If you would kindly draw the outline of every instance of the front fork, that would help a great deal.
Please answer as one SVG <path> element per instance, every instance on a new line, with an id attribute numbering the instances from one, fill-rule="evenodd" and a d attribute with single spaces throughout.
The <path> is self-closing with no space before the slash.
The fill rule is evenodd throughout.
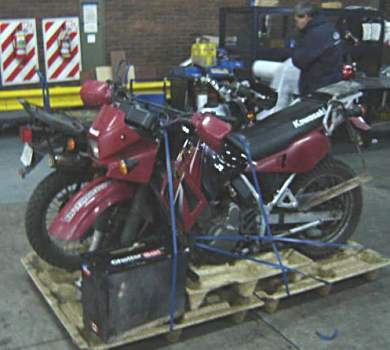
<path id="1" fill-rule="evenodd" d="M 93 252 L 97 250 L 99 248 L 102 241 L 103 235 L 104 235 L 103 232 L 99 231 L 100 230 L 95 229 L 92 237 L 92 241 L 90 245 L 88 250 L 89 252 Z"/>
<path id="2" fill-rule="evenodd" d="M 120 235 L 114 237 L 120 241 L 120 246 L 129 246 L 137 239 L 142 221 L 146 217 L 145 212 L 152 217 L 148 219 L 153 221 L 152 216 L 153 209 L 150 206 L 150 191 L 146 185 L 138 188 L 129 207 L 127 215 L 122 229 Z M 92 236 L 92 240 L 88 250 L 91 252 L 98 250 L 101 246 L 103 238 L 111 233 L 109 231 L 112 226 L 109 221 L 113 220 L 112 214 L 112 210 L 109 209 L 99 217 L 94 225 L 94 232 Z"/>
<path id="3" fill-rule="evenodd" d="M 96 222 L 93 227 L 94 227 L 94 231 L 92 237 L 91 243 L 88 250 L 89 252 L 93 252 L 99 249 L 101 246 L 102 241 L 104 236 L 108 234 L 109 226 L 109 218 L 111 214 L 111 209 L 107 209 L 102 215 L 97 218 Z"/>

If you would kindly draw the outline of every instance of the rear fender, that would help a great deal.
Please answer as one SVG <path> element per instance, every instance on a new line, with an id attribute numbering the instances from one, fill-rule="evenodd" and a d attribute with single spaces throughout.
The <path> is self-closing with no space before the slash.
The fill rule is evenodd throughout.
<path id="1" fill-rule="evenodd" d="M 364 119 L 363 117 L 351 117 L 347 119 L 355 129 L 366 132 L 370 130 L 371 128 Z"/>
<path id="2" fill-rule="evenodd" d="M 106 177 L 99 177 L 84 187 L 70 199 L 57 215 L 51 224 L 48 230 L 49 235 L 63 241 L 75 241 L 80 240 L 83 236 L 91 227 L 98 217 L 107 209 L 112 206 L 133 196 L 135 188 L 127 182 L 113 180 Z"/>
<path id="3" fill-rule="evenodd" d="M 315 167 L 330 151 L 331 147 L 329 138 L 319 131 L 315 130 L 292 143 L 288 148 L 266 158 L 255 162 L 257 173 L 304 173 L 309 171 Z"/>

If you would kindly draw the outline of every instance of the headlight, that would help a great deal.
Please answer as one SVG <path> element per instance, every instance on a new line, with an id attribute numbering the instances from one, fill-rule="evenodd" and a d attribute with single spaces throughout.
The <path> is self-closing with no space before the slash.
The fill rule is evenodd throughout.
<path id="1" fill-rule="evenodd" d="M 98 144 L 97 142 L 93 140 L 89 140 L 89 146 L 91 151 L 94 158 L 99 159 L 99 149 Z"/>

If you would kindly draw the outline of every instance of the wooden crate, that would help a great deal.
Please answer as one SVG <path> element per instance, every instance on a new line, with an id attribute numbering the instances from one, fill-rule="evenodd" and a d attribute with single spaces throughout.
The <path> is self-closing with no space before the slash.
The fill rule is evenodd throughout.
<path id="1" fill-rule="evenodd" d="M 234 322 L 242 321 L 249 310 L 262 307 L 269 312 L 275 312 L 281 299 L 288 297 L 280 276 L 280 270 L 271 268 L 248 261 L 241 260 L 231 264 L 203 266 L 190 266 L 191 273 L 186 286 L 189 307 L 182 318 L 178 320 L 174 331 L 170 332 L 167 319 L 155 321 L 133 329 L 108 345 L 96 339 L 90 340 L 85 335 L 82 317 L 81 295 L 74 282 L 81 277 L 79 273 L 70 274 L 49 265 L 43 261 L 33 252 L 22 258 L 22 264 L 38 289 L 75 344 L 81 349 L 102 350 L 131 343 L 164 334 L 170 342 L 177 340 L 184 328 L 230 315 Z M 369 280 L 373 279 L 380 268 L 390 265 L 390 261 L 373 250 L 363 248 L 358 250 L 349 249 L 341 251 L 329 258 L 316 262 L 292 249 L 282 250 L 282 260 L 285 265 L 303 272 L 305 274 L 289 273 L 289 283 L 290 295 L 300 294 L 312 290 L 317 290 L 322 295 L 329 294 L 332 283 L 363 275 Z M 256 257 L 273 263 L 277 261 L 272 253 L 266 253 Z M 309 276 L 314 276 L 328 282 L 328 285 Z"/>

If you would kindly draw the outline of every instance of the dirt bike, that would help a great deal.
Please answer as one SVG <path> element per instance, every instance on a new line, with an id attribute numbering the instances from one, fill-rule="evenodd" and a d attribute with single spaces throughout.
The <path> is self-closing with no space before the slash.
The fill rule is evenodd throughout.
<path id="1" fill-rule="evenodd" d="M 71 270 L 78 269 L 83 260 L 83 254 L 70 255 L 47 244 L 48 237 L 64 242 L 78 242 L 87 237 L 91 239 L 88 251 L 128 247 L 135 243 L 158 240 L 167 241 L 170 233 L 167 172 L 164 163 L 164 129 L 168 132 L 171 145 L 170 152 L 173 158 L 175 199 L 180 240 L 187 241 L 198 232 L 217 237 L 223 234 L 242 235 L 253 233 L 264 235 L 264 224 L 257 205 L 257 193 L 249 175 L 247 151 L 240 140 L 245 139 L 256 168 L 266 201 L 270 223 L 275 235 L 303 237 L 326 242 L 343 243 L 352 236 L 360 217 L 362 205 L 361 183 L 365 181 L 345 164 L 331 157 L 331 134 L 340 124 L 347 123 L 361 129 L 366 127 L 356 103 L 361 93 L 345 81 L 312 95 L 279 112 L 272 118 L 245 129 L 232 131 L 232 125 L 209 113 L 195 113 L 190 117 L 180 112 L 132 100 L 103 106 L 88 133 L 90 152 L 95 164 L 107 170 L 105 174 L 92 180 L 67 202 L 50 225 L 46 239 L 36 237 L 33 247 L 42 258 L 51 264 Z M 239 100 L 249 92 L 247 88 L 220 84 L 209 80 L 222 99 Z M 224 242 L 216 239 L 211 245 L 232 251 L 255 251 L 259 246 Z M 331 253 L 334 249 L 307 246 L 301 249 L 315 258 Z M 209 253 L 208 262 L 220 262 Z M 166 119 L 165 126 L 160 124 Z"/>

